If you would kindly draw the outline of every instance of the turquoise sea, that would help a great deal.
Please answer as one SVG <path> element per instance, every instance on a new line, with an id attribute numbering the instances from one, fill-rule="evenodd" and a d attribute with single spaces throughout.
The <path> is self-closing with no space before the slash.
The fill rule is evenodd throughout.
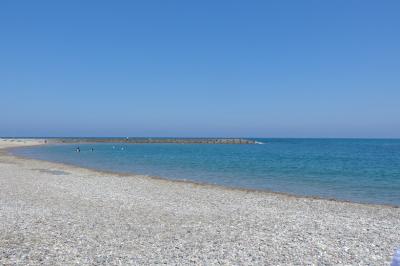
<path id="1" fill-rule="evenodd" d="M 400 140 L 374 139 L 256 139 L 265 144 L 253 145 L 223 145 L 189 144 L 79 144 L 81 153 L 75 151 L 78 144 L 58 144 L 14 149 L 13 153 L 27 157 L 71 164 L 108 171 L 136 173 L 175 179 L 222 185 L 232 187 L 266 190 L 302 195 L 315 196 L 368 203 L 380 203 L 400 206 Z"/>

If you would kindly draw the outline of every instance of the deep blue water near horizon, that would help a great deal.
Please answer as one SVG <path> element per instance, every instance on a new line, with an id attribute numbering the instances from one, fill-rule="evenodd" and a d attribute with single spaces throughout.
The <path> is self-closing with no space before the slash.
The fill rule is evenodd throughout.
<path id="1" fill-rule="evenodd" d="M 315 196 L 368 203 L 390 204 L 400 206 L 400 139 L 255 139 L 266 144 L 259 145 L 157 144 L 133 144 L 111 143 L 79 144 L 81 153 L 74 152 L 78 144 L 58 144 L 14 149 L 13 153 L 27 157 L 71 164 L 108 171 L 136 173 L 163 177 L 173 179 L 186 180 L 241 188 L 262 189 L 299 195 Z"/>

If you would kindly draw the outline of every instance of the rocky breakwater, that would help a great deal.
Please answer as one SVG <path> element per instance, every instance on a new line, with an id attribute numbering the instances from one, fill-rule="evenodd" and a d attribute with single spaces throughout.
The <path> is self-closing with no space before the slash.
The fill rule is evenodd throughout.
<path id="1" fill-rule="evenodd" d="M 250 139 L 234 138 L 60 138 L 48 140 L 50 142 L 65 143 L 134 143 L 140 144 L 145 143 L 164 143 L 187 144 L 256 144 L 256 141 Z"/>

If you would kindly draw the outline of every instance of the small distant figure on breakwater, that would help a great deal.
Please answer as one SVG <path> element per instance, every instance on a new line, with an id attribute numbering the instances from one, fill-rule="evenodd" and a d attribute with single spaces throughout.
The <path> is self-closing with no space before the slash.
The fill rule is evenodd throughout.
<path id="1" fill-rule="evenodd" d="M 79 145 L 76 149 L 76 152 L 80 152 L 80 148 Z"/>

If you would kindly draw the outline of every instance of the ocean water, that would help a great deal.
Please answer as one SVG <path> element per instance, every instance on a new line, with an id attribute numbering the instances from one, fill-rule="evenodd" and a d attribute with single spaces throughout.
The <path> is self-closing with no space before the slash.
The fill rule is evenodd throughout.
<path id="1" fill-rule="evenodd" d="M 79 144 L 81 153 L 74 152 L 78 144 L 59 144 L 15 149 L 13 153 L 28 157 L 72 164 L 102 170 L 136 173 L 162 177 L 170 179 L 186 180 L 234 187 L 267 190 L 301 195 L 316 196 L 357 202 L 389 204 L 400 206 L 400 140 L 328 139 L 256 139 L 265 144 L 255 145 L 217 145 L 195 144 L 114 144 L 105 143 L 93 144 Z"/>

